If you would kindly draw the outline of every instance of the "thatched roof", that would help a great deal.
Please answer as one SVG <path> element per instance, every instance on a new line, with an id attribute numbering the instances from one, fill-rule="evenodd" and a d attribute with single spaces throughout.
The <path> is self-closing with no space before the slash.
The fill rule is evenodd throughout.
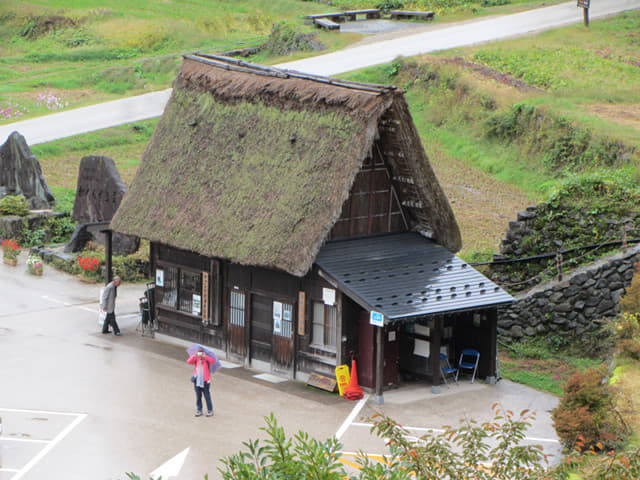
<path id="1" fill-rule="evenodd" d="M 406 164 L 417 170 L 419 198 L 412 200 L 418 211 L 412 227 L 454 251 L 460 249 L 460 234 L 451 209 L 429 165 L 401 92 L 392 87 L 359 84 L 260 67 L 221 57 L 185 56 L 181 72 L 175 81 L 172 96 L 144 154 L 137 173 L 111 224 L 113 230 L 241 264 L 279 269 L 301 277 L 308 272 L 320 248 L 337 219 L 363 161 L 370 153 L 377 138 L 390 135 L 381 131 L 379 123 L 383 117 L 400 122 L 396 147 L 406 150 L 402 156 Z"/>

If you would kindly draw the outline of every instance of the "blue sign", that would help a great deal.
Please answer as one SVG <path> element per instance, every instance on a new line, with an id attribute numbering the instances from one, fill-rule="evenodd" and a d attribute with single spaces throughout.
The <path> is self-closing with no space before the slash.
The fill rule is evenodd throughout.
<path id="1" fill-rule="evenodd" d="M 375 326 L 382 327 L 384 326 L 384 317 L 382 313 L 381 312 L 371 311 L 370 314 L 370 324 Z"/>

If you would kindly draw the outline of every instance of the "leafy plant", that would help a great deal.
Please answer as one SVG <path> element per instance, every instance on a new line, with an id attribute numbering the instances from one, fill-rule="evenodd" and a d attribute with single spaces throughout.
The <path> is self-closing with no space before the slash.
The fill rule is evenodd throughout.
<path id="1" fill-rule="evenodd" d="M 613 401 L 615 393 L 613 389 L 606 380 L 606 366 L 588 370 L 584 373 L 575 373 L 569 379 L 565 387 L 565 392 L 558 406 L 553 410 L 552 415 L 554 425 L 563 445 L 570 451 L 579 442 L 584 449 L 591 449 L 599 451 L 616 447 L 628 433 L 626 426 L 617 412 Z"/>
<path id="2" fill-rule="evenodd" d="M 35 254 L 30 254 L 26 262 L 29 272 L 34 275 L 42 275 L 43 271 L 44 264 L 42 259 L 39 255 Z"/>
<path id="3" fill-rule="evenodd" d="M 8 195 L 0 199 L 0 216 L 5 215 L 26 216 L 30 213 L 26 199 L 23 195 Z"/>
<path id="4" fill-rule="evenodd" d="M 16 239 L 4 239 L 1 243 L 1 247 L 3 251 L 3 257 L 13 260 L 17 259 L 22 248 Z"/>
<path id="5" fill-rule="evenodd" d="M 78 256 L 77 260 L 81 270 L 81 274 L 85 277 L 90 278 L 96 278 L 98 270 L 100 266 L 100 259 L 96 257 L 84 257 Z"/>

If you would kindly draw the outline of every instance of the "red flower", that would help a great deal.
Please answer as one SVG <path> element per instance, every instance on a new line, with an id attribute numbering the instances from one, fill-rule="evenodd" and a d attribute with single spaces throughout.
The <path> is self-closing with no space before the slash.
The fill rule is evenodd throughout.
<path id="1" fill-rule="evenodd" d="M 97 271 L 99 267 L 99 259 L 96 257 L 78 257 L 78 262 L 81 268 L 85 272 L 92 272 L 92 273 Z"/>

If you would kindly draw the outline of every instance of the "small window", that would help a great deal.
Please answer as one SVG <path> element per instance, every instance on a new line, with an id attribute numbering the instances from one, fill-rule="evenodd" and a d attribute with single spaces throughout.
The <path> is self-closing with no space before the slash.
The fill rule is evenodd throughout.
<path id="1" fill-rule="evenodd" d="M 335 350 L 337 345 L 337 309 L 335 306 L 327 305 L 322 302 L 313 302 L 313 308 L 312 331 L 312 345 Z"/>
<path id="2" fill-rule="evenodd" d="M 161 296 L 160 304 L 175 308 L 177 307 L 178 281 L 178 269 L 174 267 L 167 267 L 164 267 L 164 286 L 160 289 L 162 297 Z"/>
<path id="3" fill-rule="evenodd" d="M 244 327 L 245 323 L 245 293 L 233 290 L 230 293 L 230 324 L 240 327 Z"/>

